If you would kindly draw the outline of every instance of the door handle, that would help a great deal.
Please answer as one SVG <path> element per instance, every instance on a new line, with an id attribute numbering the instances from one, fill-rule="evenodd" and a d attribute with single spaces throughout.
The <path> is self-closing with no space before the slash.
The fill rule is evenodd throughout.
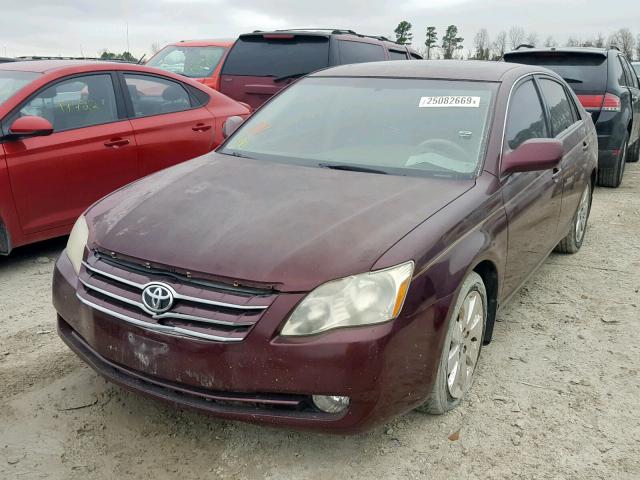
<path id="1" fill-rule="evenodd" d="M 203 123 L 199 123 L 192 127 L 192 130 L 195 131 L 206 131 L 211 129 L 211 125 L 207 125 Z"/>
<path id="2" fill-rule="evenodd" d="M 105 147 L 116 148 L 121 147 L 129 144 L 130 143 L 128 139 L 116 138 L 111 139 L 111 140 L 104 142 Z"/>
<path id="3" fill-rule="evenodd" d="M 553 171 L 552 178 L 554 182 L 557 182 L 559 179 L 562 173 L 562 168 L 557 167 L 553 169 Z"/>
<path id="4" fill-rule="evenodd" d="M 589 143 L 585 141 L 583 143 L 582 150 L 585 151 L 589 148 Z"/>

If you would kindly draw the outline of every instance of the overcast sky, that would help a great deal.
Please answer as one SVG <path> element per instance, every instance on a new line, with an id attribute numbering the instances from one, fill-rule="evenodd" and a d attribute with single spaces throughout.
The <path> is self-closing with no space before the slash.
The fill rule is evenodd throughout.
<path id="1" fill-rule="evenodd" d="M 456 24 L 465 40 L 465 47 L 472 48 L 474 34 L 484 26 L 492 37 L 513 25 L 537 32 L 541 40 L 552 34 L 561 43 L 570 36 L 585 39 L 599 32 L 607 36 L 613 31 L 623 27 L 629 28 L 636 35 L 640 33 L 640 0 L 510 0 L 383 0 L 354 1 L 342 0 L 129 0 L 59 0 L 55 2 L 44 0 L 0 0 L 0 55 L 35 55 L 96 56 L 101 49 L 119 52 L 127 49 L 127 23 L 130 51 L 137 56 L 150 52 L 152 43 L 164 44 L 182 39 L 213 38 L 235 38 L 238 34 L 260 29 L 315 27 L 350 28 L 361 33 L 392 36 L 395 27 L 401 19 L 413 23 L 414 47 L 423 47 L 425 27 L 433 25 L 438 28 L 439 40 L 447 25 Z"/>

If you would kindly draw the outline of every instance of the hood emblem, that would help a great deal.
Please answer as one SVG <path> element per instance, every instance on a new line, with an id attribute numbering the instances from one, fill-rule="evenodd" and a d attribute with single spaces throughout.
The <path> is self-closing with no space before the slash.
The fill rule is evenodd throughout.
<path id="1" fill-rule="evenodd" d="M 165 312 L 171 308 L 174 302 L 174 297 L 171 289 L 166 285 L 157 283 L 146 286 L 142 293 L 142 300 L 145 307 L 154 314 L 159 314 Z"/>

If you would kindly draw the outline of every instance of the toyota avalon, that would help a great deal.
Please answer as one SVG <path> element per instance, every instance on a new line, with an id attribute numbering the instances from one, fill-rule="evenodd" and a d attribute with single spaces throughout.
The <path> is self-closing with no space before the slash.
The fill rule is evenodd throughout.
<path id="1" fill-rule="evenodd" d="M 341 433 L 363 431 L 414 408 L 439 414 L 458 406 L 471 385 L 482 346 L 491 340 L 497 311 L 554 249 L 573 254 L 583 245 L 596 174 L 597 140 L 592 121 L 566 83 L 556 73 L 535 67 L 506 63 L 439 61 L 396 61 L 342 66 L 314 73 L 282 91 L 240 126 L 240 118 L 226 120 L 227 141 L 217 151 L 150 176 L 118 190 L 92 206 L 78 220 L 55 270 L 53 295 L 60 337 L 85 361 L 108 380 L 157 399 L 224 418 Z"/>

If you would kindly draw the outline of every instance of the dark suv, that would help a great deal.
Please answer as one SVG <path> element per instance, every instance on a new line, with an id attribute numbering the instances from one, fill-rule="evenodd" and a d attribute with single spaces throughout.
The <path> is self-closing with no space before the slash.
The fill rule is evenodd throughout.
<path id="1" fill-rule="evenodd" d="M 235 100 L 247 103 L 255 109 L 284 87 L 296 79 L 314 71 L 337 65 L 376 61 L 422 59 L 421 55 L 406 45 L 401 45 L 380 36 L 376 37 L 359 34 L 351 30 L 325 29 L 310 30 L 304 29 L 293 29 L 268 32 L 258 31 L 240 36 L 231 49 L 222 68 L 221 76 L 220 91 Z"/>
<path id="2" fill-rule="evenodd" d="M 626 161 L 637 162 L 640 155 L 640 87 L 638 77 L 624 55 L 617 48 L 563 48 L 537 49 L 520 47 L 514 51 L 504 54 L 504 61 L 546 67 L 556 72 L 566 80 L 576 93 L 581 103 L 592 116 L 598 133 L 599 157 L 598 185 L 617 188 L 621 183 Z"/>

